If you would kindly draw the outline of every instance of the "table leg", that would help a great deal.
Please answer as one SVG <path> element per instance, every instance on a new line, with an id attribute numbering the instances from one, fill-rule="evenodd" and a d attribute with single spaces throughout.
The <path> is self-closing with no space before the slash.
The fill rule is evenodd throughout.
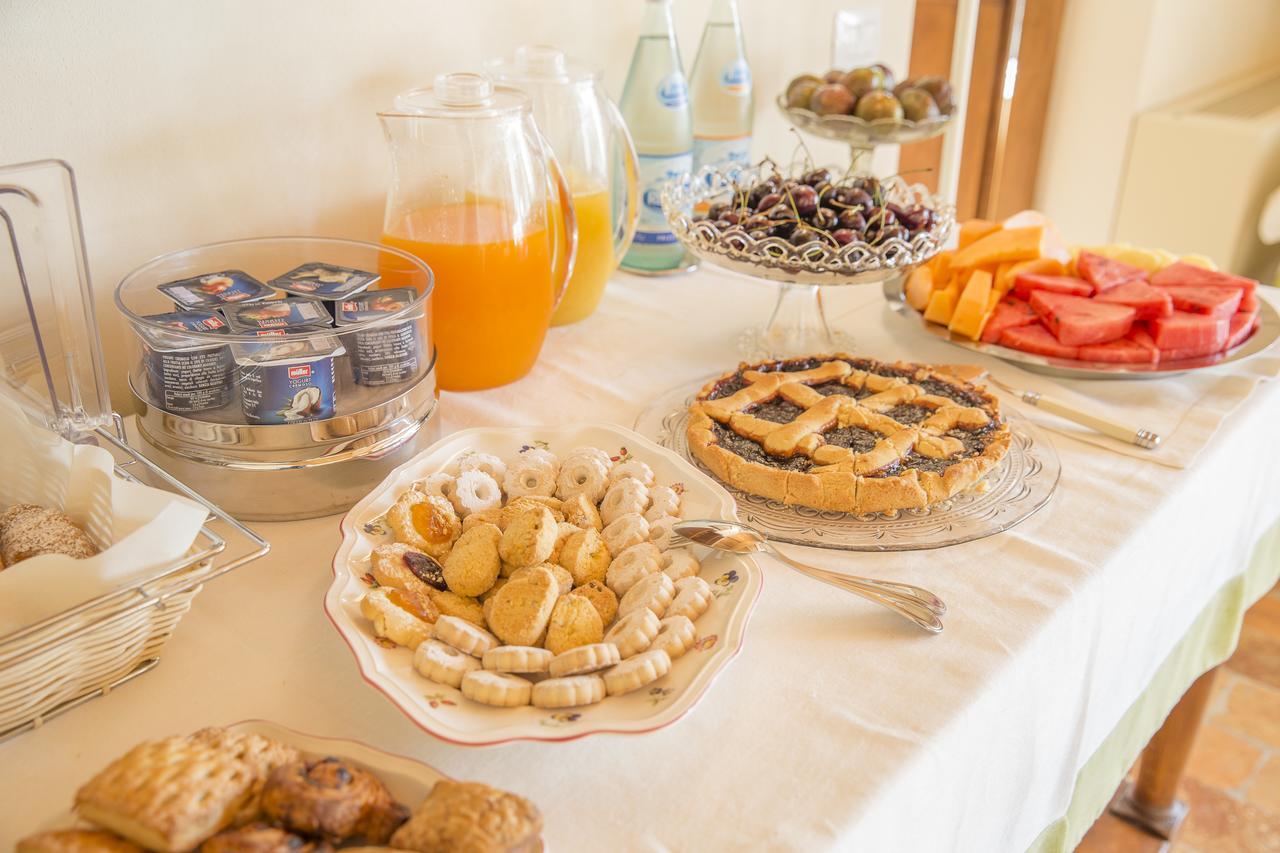
<path id="1" fill-rule="evenodd" d="M 1187 812 L 1187 805 L 1177 799 L 1177 791 L 1212 691 L 1217 667 L 1205 673 L 1191 685 L 1143 751 L 1136 781 L 1123 783 L 1110 804 L 1110 812 L 1166 840 L 1173 837 Z"/>

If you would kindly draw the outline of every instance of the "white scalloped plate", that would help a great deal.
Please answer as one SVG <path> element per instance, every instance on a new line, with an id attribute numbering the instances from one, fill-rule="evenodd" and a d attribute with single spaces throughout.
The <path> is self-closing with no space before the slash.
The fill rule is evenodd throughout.
<path id="1" fill-rule="evenodd" d="M 374 638 L 368 621 L 360 614 L 358 602 L 369 588 L 364 578 L 372 548 L 390 539 L 377 521 L 412 483 L 443 468 L 451 459 L 468 449 L 510 458 L 526 445 L 544 446 L 558 454 L 583 445 L 599 447 L 615 455 L 623 451 L 651 465 L 660 484 L 683 483 L 683 517 L 736 520 L 735 501 L 725 489 L 681 457 L 630 430 L 609 423 L 552 427 L 469 429 L 452 434 L 390 473 L 383 483 L 353 507 L 341 523 L 343 538 L 333 563 L 334 580 L 325 598 L 326 613 L 354 654 L 362 676 L 423 730 L 458 745 L 487 746 L 522 740 L 562 742 L 597 733 L 643 734 L 671 724 L 690 711 L 743 644 L 747 621 L 762 588 L 763 577 L 755 562 L 748 557 L 717 552 L 701 553 L 702 575 L 717 595 L 710 609 L 697 622 L 698 644 L 673 664 L 670 674 L 644 689 L 588 706 L 555 711 L 536 708 L 494 708 L 467 700 L 458 689 L 429 682 L 413 669 L 410 649 L 384 647 Z"/>

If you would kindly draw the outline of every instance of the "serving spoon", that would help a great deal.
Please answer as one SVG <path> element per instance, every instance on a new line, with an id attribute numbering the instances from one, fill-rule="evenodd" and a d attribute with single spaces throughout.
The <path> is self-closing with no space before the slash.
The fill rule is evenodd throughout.
<path id="1" fill-rule="evenodd" d="M 933 593 L 916 586 L 843 574 L 797 562 L 778 550 L 761 531 L 740 522 L 705 519 L 680 520 L 672 527 L 673 532 L 684 541 L 734 553 L 768 552 L 798 572 L 884 606 L 933 633 L 941 632 L 944 626 L 938 617 L 947 613 L 946 605 Z"/>

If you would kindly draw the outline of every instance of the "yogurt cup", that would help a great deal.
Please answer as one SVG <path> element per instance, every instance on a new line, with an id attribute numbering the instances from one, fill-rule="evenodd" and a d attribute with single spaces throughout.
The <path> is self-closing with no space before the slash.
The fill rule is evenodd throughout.
<path id="1" fill-rule="evenodd" d="M 376 324 L 376 320 L 405 309 L 420 295 L 414 288 L 397 288 L 388 290 L 368 291 L 336 303 L 335 322 L 340 331 L 346 326 L 359 323 L 375 323 L 370 327 L 339 334 L 349 355 L 355 383 L 367 386 L 382 386 L 411 380 L 419 371 L 424 356 L 418 320 L 413 318 L 390 324 Z"/>
<path id="2" fill-rule="evenodd" d="M 291 295 L 312 299 L 333 301 L 347 298 L 369 287 L 380 279 L 379 274 L 352 268 L 311 261 L 270 280 L 270 285 Z"/>
<path id="3" fill-rule="evenodd" d="M 178 311 L 197 309 L 209 310 L 232 304 L 251 302 L 275 297 L 276 293 L 272 288 L 241 270 L 224 270 L 158 285 L 157 289 L 174 301 Z"/>
<path id="4" fill-rule="evenodd" d="M 198 341 L 196 337 L 226 335 L 230 329 L 222 316 L 212 311 L 192 310 L 145 316 L 144 319 L 193 334 L 169 334 L 148 326 L 135 326 L 140 341 L 149 397 L 153 403 L 168 412 L 183 414 L 221 408 L 230 402 L 235 392 L 234 362 L 228 344 L 209 344 Z"/>
<path id="5" fill-rule="evenodd" d="M 270 330 L 285 330 L 328 327 L 332 326 L 332 318 L 321 302 L 308 299 L 287 298 L 279 300 L 258 302 L 223 307 L 222 312 L 234 332 L 256 332 Z"/>
<path id="6" fill-rule="evenodd" d="M 247 422 L 254 424 L 287 424 L 326 419 L 335 416 L 336 388 L 334 358 L 344 353 L 343 345 L 331 335 L 318 338 L 291 338 L 285 331 L 260 332 L 262 343 L 232 344 L 232 352 L 239 372 L 242 410 Z"/>

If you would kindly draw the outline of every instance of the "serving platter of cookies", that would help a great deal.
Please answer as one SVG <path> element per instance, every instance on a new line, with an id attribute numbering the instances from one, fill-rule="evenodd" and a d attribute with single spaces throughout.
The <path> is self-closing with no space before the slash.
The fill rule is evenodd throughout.
<path id="1" fill-rule="evenodd" d="M 16 843 L 19 853 L 90 850 L 132 853 L 199 849 L 208 853 L 280 850 L 320 853 L 338 848 L 414 851 L 489 849 L 541 851 L 543 816 L 535 804 L 521 796 L 480 783 L 452 780 L 429 765 L 352 740 L 308 735 L 271 722 L 254 720 L 141 742 L 86 780 L 74 794 L 73 814 L 57 818 Z"/>
<path id="2" fill-rule="evenodd" d="M 325 608 L 331 620 L 351 648 L 364 678 L 423 729 L 445 740 L 465 745 L 491 745 L 516 740 L 566 741 L 594 733 L 643 733 L 670 724 L 689 711 L 742 645 L 747 621 L 762 586 L 762 575 L 750 557 L 674 546 L 673 524 L 680 518 L 736 519 L 733 499 L 723 488 L 684 459 L 629 430 L 606 424 L 541 428 L 480 428 L 454 433 L 401 467 L 346 515 Z"/>

